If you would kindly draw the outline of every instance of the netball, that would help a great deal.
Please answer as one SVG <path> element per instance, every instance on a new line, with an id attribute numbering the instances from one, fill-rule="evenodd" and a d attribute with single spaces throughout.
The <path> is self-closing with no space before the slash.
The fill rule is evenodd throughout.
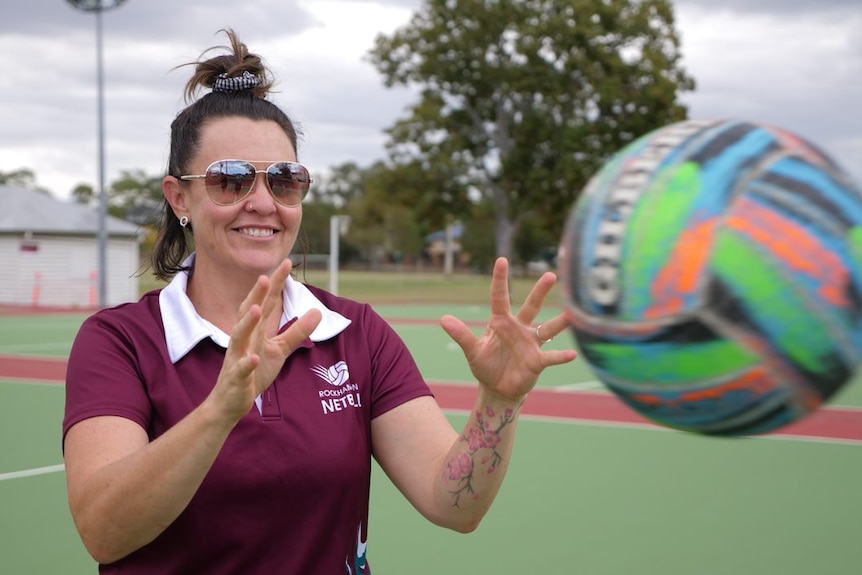
<path id="1" fill-rule="evenodd" d="M 676 429 L 710 435 L 752 435 L 770 432 L 812 413 L 852 379 L 862 360 L 862 192 L 843 169 L 810 142 L 785 130 L 760 123 L 726 119 L 682 121 L 651 132 L 625 147 L 594 176 L 568 215 L 560 248 L 559 272 L 564 304 L 578 348 L 597 376 L 623 402 L 653 422 Z"/>

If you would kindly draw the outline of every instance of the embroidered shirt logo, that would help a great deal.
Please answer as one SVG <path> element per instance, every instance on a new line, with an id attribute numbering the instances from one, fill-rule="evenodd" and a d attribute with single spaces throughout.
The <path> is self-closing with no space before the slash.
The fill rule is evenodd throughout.
<path id="1" fill-rule="evenodd" d="M 346 362 L 339 361 L 328 368 L 318 364 L 311 367 L 312 372 L 335 388 L 326 388 L 318 390 L 320 400 L 323 413 L 328 414 L 342 411 L 348 408 L 362 408 L 362 399 L 359 393 L 359 385 L 349 382 L 349 371 Z"/>
<path id="2" fill-rule="evenodd" d="M 321 365 L 314 365 L 311 369 L 317 376 L 334 386 L 342 386 L 349 378 L 349 373 L 347 365 L 345 361 L 340 361 L 327 369 Z"/>

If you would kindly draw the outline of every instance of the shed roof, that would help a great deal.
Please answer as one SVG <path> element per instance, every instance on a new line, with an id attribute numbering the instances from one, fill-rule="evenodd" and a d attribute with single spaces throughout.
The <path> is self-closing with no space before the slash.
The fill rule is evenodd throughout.
<path id="1" fill-rule="evenodd" d="M 447 232 L 443 229 L 431 233 L 425 236 L 426 243 L 432 243 L 441 241 L 445 241 Z M 464 226 L 461 222 L 457 222 L 451 225 L 452 240 L 458 240 L 462 237 L 464 230 Z"/>
<path id="2" fill-rule="evenodd" d="M 27 188 L 14 186 L 0 186 L 0 234 L 19 233 L 33 233 L 67 235 L 94 235 L 99 232 L 98 211 L 70 201 L 60 200 L 42 192 Z M 106 219 L 106 228 L 109 236 L 134 237 L 141 233 L 140 226 L 109 215 Z"/>

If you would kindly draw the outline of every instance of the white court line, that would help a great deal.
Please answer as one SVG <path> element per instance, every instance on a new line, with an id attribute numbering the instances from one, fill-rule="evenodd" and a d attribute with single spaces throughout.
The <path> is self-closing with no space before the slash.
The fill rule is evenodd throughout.
<path id="1" fill-rule="evenodd" d="M 554 386 L 551 389 L 558 391 L 570 391 L 585 390 L 604 389 L 605 385 L 601 382 L 596 380 L 586 381 Z"/>
<path id="2" fill-rule="evenodd" d="M 63 464 L 62 464 L 13 472 L 4 473 L 0 474 L 0 481 L 20 478 L 40 475 L 64 471 L 65 467 Z"/>

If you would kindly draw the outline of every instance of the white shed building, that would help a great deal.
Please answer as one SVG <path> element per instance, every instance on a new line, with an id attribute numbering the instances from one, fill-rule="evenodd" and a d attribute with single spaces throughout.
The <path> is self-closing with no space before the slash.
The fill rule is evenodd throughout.
<path id="1" fill-rule="evenodd" d="M 70 201 L 62 201 L 41 192 L 21 187 L 0 186 L 0 304 L 45 307 L 70 307 L 93 308 L 98 306 L 99 263 L 98 212 Z M 138 300 L 139 241 L 142 230 L 138 225 L 109 216 L 106 221 L 107 238 L 106 259 L 106 304 L 111 305 Z"/>

